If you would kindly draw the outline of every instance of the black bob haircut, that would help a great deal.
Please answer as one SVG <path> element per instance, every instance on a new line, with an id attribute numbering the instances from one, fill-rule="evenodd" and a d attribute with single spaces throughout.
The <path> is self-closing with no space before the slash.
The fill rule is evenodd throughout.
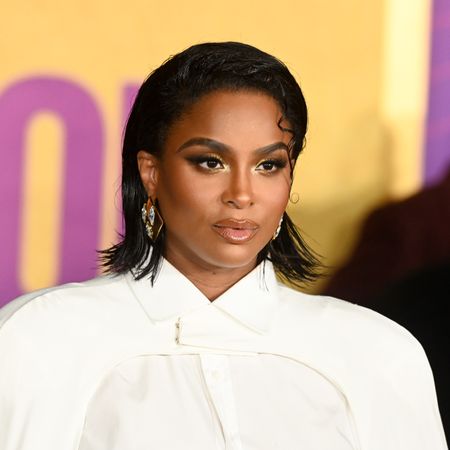
<path id="1" fill-rule="evenodd" d="M 137 154 L 141 149 L 160 157 L 168 131 L 175 121 L 203 96 L 214 91 L 252 91 L 264 93 L 274 99 L 279 105 L 283 115 L 290 127 L 289 131 L 292 135 L 290 143 L 290 158 L 296 161 L 304 146 L 307 123 L 307 107 L 301 90 L 295 79 L 284 64 L 276 58 L 252 46 L 236 42 L 223 42 L 194 45 L 170 58 L 150 74 L 138 91 L 125 130 L 122 157 L 122 203 L 125 231 L 120 243 L 100 252 L 103 266 L 107 272 L 118 274 L 132 271 L 137 280 L 150 275 L 151 283 L 155 282 L 164 253 L 165 233 L 164 226 L 154 244 L 148 237 L 140 213 L 142 206 L 147 200 L 147 194 L 141 181 L 137 163 Z M 302 239 L 297 228 L 286 212 L 278 237 L 267 244 L 257 256 L 257 265 L 266 259 L 271 261 L 280 277 L 297 287 L 316 278 L 319 261 Z"/>

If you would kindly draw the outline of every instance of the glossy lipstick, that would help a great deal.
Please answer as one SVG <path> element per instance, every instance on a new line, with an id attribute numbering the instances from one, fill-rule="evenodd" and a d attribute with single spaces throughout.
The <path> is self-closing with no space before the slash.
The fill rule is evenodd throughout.
<path id="1" fill-rule="evenodd" d="M 237 220 L 239 219 L 228 219 L 218 222 L 213 225 L 213 230 L 217 233 L 228 242 L 236 244 L 245 243 L 251 240 L 254 236 L 258 230 L 259 226 L 254 222 L 247 219 Z"/>

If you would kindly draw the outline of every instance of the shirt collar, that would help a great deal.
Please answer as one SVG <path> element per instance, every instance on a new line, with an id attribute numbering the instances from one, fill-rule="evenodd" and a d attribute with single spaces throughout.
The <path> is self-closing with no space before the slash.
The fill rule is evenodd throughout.
<path id="1" fill-rule="evenodd" d="M 132 291 L 152 322 L 159 322 L 181 317 L 200 308 L 215 308 L 232 317 L 254 331 L 261 333 L 267 333 L 279 304 L 277 281 L 272 263 L 268 261 L 264 261 L 220 296 L 212 302 L 187 278 L 170 263 L 164 259 L 159 273 L 152 288 L 148 277 L 136 281 L 130 272 L 125 277 Z"/>

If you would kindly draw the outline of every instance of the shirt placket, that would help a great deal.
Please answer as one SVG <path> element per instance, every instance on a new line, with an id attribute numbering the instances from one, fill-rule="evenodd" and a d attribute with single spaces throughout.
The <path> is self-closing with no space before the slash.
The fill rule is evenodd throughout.
<path id="1" fill-rule="evenodd" d="M 226 450 L 242 450 L 242 445 L 239 432 L 237 412 L 233 393 L 230 367 L 227 355 L 211 354 L 200 354 L 201 366 L 205 382 L 212 402 L 220 422 L 224 437 Z"/>

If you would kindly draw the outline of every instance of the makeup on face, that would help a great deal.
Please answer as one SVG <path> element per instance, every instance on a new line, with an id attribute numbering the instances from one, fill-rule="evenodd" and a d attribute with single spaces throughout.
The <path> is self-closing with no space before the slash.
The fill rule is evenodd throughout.
<path id="1" fill-rule="evenodd" d="M 289 162 L 289 147 L 291 134 L 279 126 L 282 114 L 278 105 L 271 97 L 257 92 L 226 92 L 218 91 L 207 95 L 194 104 L 185 115 L 169 129 L 158 171 L 158 180 L 155 191 L 166 226 L 166 256 L 174 255 L 188 264 L 216 268 L 250 267 L 256 263 L 257 255 L 271 239 L 287 204 L 291 183 L 291 172 Z"/>

